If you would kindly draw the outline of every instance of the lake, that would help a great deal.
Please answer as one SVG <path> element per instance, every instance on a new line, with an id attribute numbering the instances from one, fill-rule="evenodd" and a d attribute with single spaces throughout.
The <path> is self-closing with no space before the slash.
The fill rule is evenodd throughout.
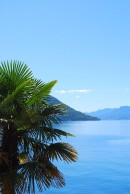
<path id="1" fill-rule="evenodd" d="M 66 182 L 66 186 L 60 189 L 56 189 L 52 188 L 45 191 L 45 194 L 65 194 L 69 193 L 74 194 L 130 194 L 130 120 L 123 120 L 119 121 L 84 121 L 66 122 L 61 125 L 60 128 L 71 133 L 77 136 L 73 138 L 71 137 L 63 139 L 63 141 L 68 142 L 75 147 L 79 154 L 77 163 L 66 164 L 59 162 L 57 165 L 61 172 L 63 172 Z M 38 191 L 35 193 L 40 194 Z"/>

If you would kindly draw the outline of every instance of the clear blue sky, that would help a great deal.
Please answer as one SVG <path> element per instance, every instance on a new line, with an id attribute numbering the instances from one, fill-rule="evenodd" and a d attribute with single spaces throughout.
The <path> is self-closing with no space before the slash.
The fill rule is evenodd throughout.
<path id="1" fill-rule="evenodd" d="M 117 107 L 125 105 L 130 105 L 130 0 L 47 0 L 10 0 L 1 0 L 0 5 L 0 61 L 13 59 L 25 62 L 32 70 L 35 76 L 46 82 L 56 79 L 59 81 L 52 91 L 52 95 L 56 97 L 63 102 L 78 110 L 87 112 L 108 107 Z"/>

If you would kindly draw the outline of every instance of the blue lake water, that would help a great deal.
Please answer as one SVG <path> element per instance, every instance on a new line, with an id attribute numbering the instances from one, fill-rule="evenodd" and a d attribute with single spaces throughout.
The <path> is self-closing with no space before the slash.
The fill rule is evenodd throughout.
<path id="1" fill-rule="evenodd" d="M 57 165 L 61 172 L 63 172 L 66 182 L 66 186 L 60 189 L 56 189 L 52 188 L 45 191 L 45 194 L 65 194 L 69 193 L 74 194 L 130 194 L 130 121 L 121 120 L 123 121 L 94 121 L 84 122 L 86 121 L 78 122 L 66 122 L 61 125 L 60 128 L 73 134 L 77 137 L 74 138 L 70 137 L 62 140 L 69 143 L 74 146 L 77 150 L 79 155 L 77 163 L 65 164 L 60 162 Z M 35 193 L 40 194 L 38 191 Z"/>

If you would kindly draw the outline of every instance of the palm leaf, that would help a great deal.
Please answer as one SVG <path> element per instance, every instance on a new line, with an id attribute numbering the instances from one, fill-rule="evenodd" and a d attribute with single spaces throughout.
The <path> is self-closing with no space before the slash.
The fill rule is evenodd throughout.
<path id="1" fill-rule="evenodd" d="M 36 181 L 36 184 L 40 191 L 42 191 L 50 187 L 51 186 L 58 188 L 59 188 L 65 185 L 64 179 L 63 176 L 55 166 L 50 162 L 49 161 L 42 158 L 39 158 L 39 160 L 34 160 L 30 162 L 23 164 L 20 165 L 20 168 L 19 173 L 22 174 L 23 174 L 24 178 L 26 181 L 26 189 L 28 193 L 35 193 L 35 184 L 34 184 Z"/>
<path id="2" fill-rule="evenodd" d="M 10 78 L 10 80 L 11 80 L 17 85 L 18 85 L 22 82 L 28 79 L 32 79 L 33 78 L 32 73 L 32 72 L 28 67 L 27 65 L 21 62 L 15 61 L 12 62 L 11 60 L 10 64 L 7 60 L 7 62 L 2 62 L 0 68 L 0 77 L 4 79 L 6 78 Z"/>
<path id="3" fill-rule="evenodd" d="M 16 88 L 12 93 L 7 95 L 7 96 L 3 101 L 1 104 L 1 109 L 3 106 L 7 106 L 13 102 L 14 99 L 16 101 L 18 95 L 19 97 L 22 91 L 30 82 L 30 80 L 27 80 L 25 81 Z"/>
<path id="4" fill-rule="evenodd" d="M 55 85 L 57 81 L 56 80 L 51 82 L 50 82 L 46 84 L 44 84 L 38 88 L 39 87 L 35 88 L 35 90 L 31 97 L 28 99 L 27 104 L 28 105 L 30 106 L 31 105 L 38 101 L 43 99 L 49 95 L 53 86 Z"/>
<path id="5" fill-rule="evenodd" d="M 44 155 L 45 155 L 50 159 L 54 160 L 55 158 L 58 162 L 58 159 L 62 160 L 68 163 L 69 162 L 75 162 L 77 159 L 77 152 L 70 144 L 66 143 L 54 143 L 47 147 L 44 153 Z"/>

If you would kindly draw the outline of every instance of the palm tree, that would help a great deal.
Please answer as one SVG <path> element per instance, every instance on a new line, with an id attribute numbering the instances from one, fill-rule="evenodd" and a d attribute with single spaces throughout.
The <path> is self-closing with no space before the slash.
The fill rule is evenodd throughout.
<path id="1" fill-rule="evenodd" d="M 68 163 L 71 162 L 75 162 L 77 158 L 77 152 L 71 145 L 61 142 L 57 142 L 58 138 L 60 140 L 62 136 L 72 136 L 72 135 L 55 127 L 60 121 L 58 115 L 64 114 L 65 110 L 63 106 L 58 104 L 52 105 L 49 104 L 48 97 L 52 88 L 56 84 L 56 80 L 48 83 L 43 83 L 41 80 L 35 79 L 30 69 L 23 63 L 15 61 L 11 62 L 2 62 L 0 68 L 0 138 L 0 188 L 2 194 L 12 194 L 35 193 L 35 186 L 38 186 L 39 191 L 43 191 L 51 186 L 59 188 L 65 185 L 65 181 L 63 175 L 53 163 L 54 160 L 62 160 Z"/>

